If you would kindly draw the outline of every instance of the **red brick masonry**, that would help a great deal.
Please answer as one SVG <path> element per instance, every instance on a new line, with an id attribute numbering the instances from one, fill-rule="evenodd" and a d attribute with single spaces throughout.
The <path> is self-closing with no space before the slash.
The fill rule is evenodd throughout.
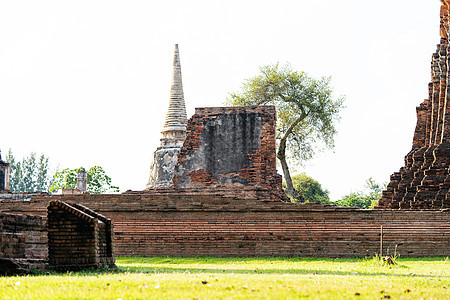
<path id="1" fill-rule="evenodd" d="M 113 229 L 111 220 L 79 204 L 70 205 L 56 200 L 49 201 L 49 197 L 44 196 L 43 201 L 39 201 L 39 210 L 32 210 L 32 214 L 40 214 L 44 216 L 20 214 L 0 213 L 0 274 L 9 274 L 28 273 L 33 269 L 45 270 L 48 266 L 53 269 L 60 270 L 77 270 L 85 268 L 97 268 L 103 266 L 115 267 L 113 248 Z M 28 200 L 15 200 L 7 199 L 9 206 L 14 207 L 24 205 Z M 46 211 L 45 206 L 48 206 L 48 215 Z"/>
<path id="2" fill-rule="evenodd" d="M 46 221 L 42 216 L 20 215 L 0 213 L 0 274 L 16 273 L 16 268 L 20 268 L 23 272 L 27 272 L 33 269 L 45 269 L 47 265 L 48 249 L 48 245 Z M 12 262 L 16 265 L 14 265 L 7 262 Z"/>
<path id="3" fill-rule="evenodd" d="M 48 207 L 48 246 L 49 266 L 54 269 L 61 270 L 76 270 L 86 268 L 97 268 L 103 266 L 108 266 L 113 267 L 115 261 L 113 253 L 112 236 L 112 224 L 111 220 L 79 204 L 68 204 L 63 202 L 52 200 Z"/>
<path id="4" fill-rule="evenodd" d="M 196 108 L 195 114 L 188 120 L 186 139 L 178 156 L 178 163 L 175 169 L 173 181 L 175 186 L 181 188 L 188 188 L 215 187 L 233 189 L 240 189 L 245 186 L 265 187 L 271 190 L 274 198 L 286 201 L 288 200 L 282 189 L 282 177 L 277 173 L 276 164 L 276 142 L 275 137 L 276 111 L 274 106 L 247 106 L 243 107 L 210 107 Z"/>
<path id="5" fill-rule="evenodd" d="M 397 245 L 397 252 L 403 256 L 450 256 L 450 210 L 365 210 L 297 204 L 271 200 L 271 193 L 263 188 L 253 188 L 247 187 L 237 191 L 210 189 L 161 189 L 143 193 L 135 193 L 115 195 L 71 195 L 33 198 L 19 205 L 11 201 L 2 201 L 1 206 L 4 211 L 45 214 L 48 201 L 57 199 L 82 204 L 112 219 L 114 224 L 116 255 L 173 256 L 200 256 L 204 255 L 221 256 L 285 256 L 356 257 L 370 256 L 379 252 L 380 236 L 380 226 L 383 226 L 384 252 L 393 253 Z"/>

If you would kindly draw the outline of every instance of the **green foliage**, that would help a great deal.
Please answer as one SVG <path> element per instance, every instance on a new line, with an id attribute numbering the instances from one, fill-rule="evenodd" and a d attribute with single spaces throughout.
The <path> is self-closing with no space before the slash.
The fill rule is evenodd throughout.
<path id="1" fill-rule="evenodd" d="M 111 185 L 111 179 L 106 173 L 100 166 L 95 166 L 90 168 L 87 172 L 87 192 L 94 194 L 108 193 L 115 192 L 119 192 L 119 187 Z M 64 188 L 69 189 L 75 189 L 77 181 L 77 172 L 80 170 L 86 170 L 82 167 L 75 169 L 70 169 L 66 168 L 61 171 L 56 173 L 54 176 L 53 182 L 49 189 L 52 194 Z"/>
<path id="2" fill-rule="evenodd" d="M 305 173 L 301 173 L 303 174 L 292 176 L 293 186 L 299 197 L 304 202 L 312 202 L 324 204 L 330 204 L 331 202 L 328 195 L 330 191 L 323 189 L 320 183 L 311 177 L 306 175 Z M 293 198 L 293 202 L 297 202 L 299 201 Z M 285 186 L 285 182 L 283 182 L 283 186 Z"/>
<path id="3" fill-rule="evenodd" d="M 34 192 L 38 191 L 47 192 L 52 182 L 52 176 L 49 175 L 49 159 L 43 154 L 38 157 L 33 151 L 30 155 L 25 157 L 20 161 L 15 158 L 11 149 L 10 148 L 5 159 L 10 165 L 10 190 L 13 192 Z"/>
<path id="4" fill-rule="evenodd" d="M 305 73 L 294 71 L 289 65 L 281 66 L 274 64 L 260 68 L 260 74 L 244 82 L 241 92 L 237 93 L 231 93 L 226 102 L 227 105 L 239 106 L 256 105 L 274 105 L 277 109 L 277 132 L 278 150 L 277 157 L 280 162 L 286 182 L 286 193 L 293 199 L 301 200 L 294 190 L 287 160 L 290 164 L 299 165 L 304 161 L 313 157 L 316 152 L 325 148 L 334 148 L 335 124 L 339 118 L 339 114 L 343 106 L 343 97 L 335 99 L 332 95 L 332 90 L 329 77 L 324 77 L 317 79 L 310 77 Z"/>
<path id="5" fill-rule="evenodd" d="M 322 141 L 325 147 L 334 148 L 334 137 L 336 133 L 335 123 L 339 118 L 339 114 L 343 104 L 343 96 L 336 99 L 332 97 L 331 77 L 324 77 L 317 79 L 310 77 L 304 72 L 294 71 L 289 64 L 280 67 L 278 63 L 260 68 L 260 75 L 246 80 L 240 93 L 231 93 L 226 102 L 227 105 L 239 106 L 252 105 L 274 105 L 277 109 L 277 138 L 282 139 L 292 125 L 294 125 L 292 132 L 287 137 L 287 145 L 289 156 L 295 159 L 295 163 L 300 163 L 305 160 L 310 159 L 319 148 L 317 142 Z"/>
<path id="6" fill-rule="evenodd" d="M 366 182 L 365 189 L 366 187 L 366 191 L 361 191 L 353 192 L 345 196 L 341 199 L 333 203 L 340 206 L 351 207 L 357 207 L 361 208 L 368 209 L 375 207 L 378 203 L 378 202 L 382 195 L 382 191 L 386 188 L 386 183 L 382 184 L 376 183 L 373 178 L 369 178 Z"/>

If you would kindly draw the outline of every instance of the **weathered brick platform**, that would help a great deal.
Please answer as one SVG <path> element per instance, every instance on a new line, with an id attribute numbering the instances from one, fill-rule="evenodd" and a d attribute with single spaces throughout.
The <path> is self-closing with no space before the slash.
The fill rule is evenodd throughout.
<path id="1" fill-rule="evenodd" d="M 64 195 L 34 198 L 21 204 L 4 201 L 0 205 L 4 211 L 45 214 L 47 205 L 50 200 L 58 199 L 87 206 L 114 220 L 116 255 L 171 256 L 306 256 L 329 257 L 359 257 L 370 256 L 379 253 L 380 237 L 380 227 L 383 226 L 384 252 L 392 253 L 397 245 L 397 252 L 403 256 L 450 256 L 450 211 L 428 210 L 364 210 L 332 207 L 310 204 L 296 204 L 272 200 L 272 194 L 264 188 L 243 188 L 239 191 L 208 189 L 160 189 L 143 193 L 133 193 L 117 195 Z"/>
<path id="2" fill-rule="evenodd" d="M 442 0 L 440 25 L 441 41 L 432 57 L 431 69 L 432 81 L 429 85 L 429 97 L 417 109 L 417 120 L 412 149 L 405 157 L 405 166 L 391 176 L 390 182 L 379 203 L 379 208 L 408 209 L 433 208 L 450 208 L 450 101 L 448 101 L 449 59 L 449 14 L 450 0 Z"/>
<path id="3" fill-rule="evenodd" d="M 115 267 L 115 262 L 113 250 L 113 229 L 111 220 L 79 204 L 70 205 L 50 198 L 48 195 L 42 194 L 43 199 L 38 206 L 33 206 L 30 211 L 32 215 L 24 214 L 0 213 L 0 274 L 23 274 L 30 273 L 33 269 L 42 270 L 49 268 L 62 271 L 90 268 L 97 268 L 102 266 Z M 31 201 L 23 198 L 17 201 L 9 199 L 1 201 L 7 201 L 10 207 L 26 206 Z M 1 207 L 3 211 L 8 211 L 7 207 Z"/>
<path id="4" fill-rule="evenodd" d="M 47 267 L 48 249 L 48 244 L 46 222 L 45 218 L 38 216 L 26 215 L 20 214 L 20 215 L 0 213 L 0 274 L 8 274 L 27 273 L 34 269 L 44 269 Z"/>

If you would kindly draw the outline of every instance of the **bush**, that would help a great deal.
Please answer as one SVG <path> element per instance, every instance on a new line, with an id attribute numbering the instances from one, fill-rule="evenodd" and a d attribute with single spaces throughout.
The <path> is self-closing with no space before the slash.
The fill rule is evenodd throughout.
<path id="1" fill-rule="evenodd" d="M 329 191 L 325 189 L 323 189 L 320 183 L 311 177 L 306 175 L 307 174 L 303 173 L 292 177 L 293 185 L 294 188 L 302 202 L 312 202 L 324 204 L 331 204 L 331 202 L 328 195 Z M 301 202 L 295 199 L 293 200 L 291 199 L 292 202 Z M 285 183 L 283 183 L 283 187 L 285 187 Z"/>
<path id="2" fill-rule="evenodd" d="M 363 191 L 353 192 L 347 195 L 343 196 L 343 198 L 333 203 L 339 206 L 350 207 L 357 207 L 366 209 L 370 209 L 374 207 L 378 204 L 379 199 L 381 198 L 382 192 L 386 187 L 387 183 L 379 184 L 374 181 L 373 178 L 369 178 L 366 182 L 365 186 L 366 190 L 365 192 Z"/>

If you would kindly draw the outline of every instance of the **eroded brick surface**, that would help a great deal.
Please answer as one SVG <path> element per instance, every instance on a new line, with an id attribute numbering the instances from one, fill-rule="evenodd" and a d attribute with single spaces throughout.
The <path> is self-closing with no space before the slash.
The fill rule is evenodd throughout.
<path id="1" fill-rule="evenodd" d="M 46 222 L 44 217 L 19 214 L 12 214 L 0 213 L 0 274 L 13 274 L 30 272 L 32 268 L 39 269 L 45 269 L 47 264 L 48 252 L 47 243 L 48 245 Z"/>
<path id="2" fill-rule="evenodd" d="M 91 208 L 114 221 L 114 239 L 117 255 L 122 256 L 140 255 L 145 256 L 303 256 L 334 257 L 372 256 L 379 252 L 380 238 L 380 227 L 383 226 L 384 251 L 392 253 L 397 245 L 397 252 L 403 256 L 450 256 L 450 211 L 428 210 L 364 210 L 348 208 L 328 207 L 317 204 L 302 204 L 283 202 L 272 198 L 272 194 L 268 189 L 249 186 L 234 190 L 225 188 L 157 189 L 150 191 L 111 195 L 55 195 L 50 198 L 72 203 L 78 203 Z M 20 205 L 22 210 L 41 212 L 47 207 L 49 199 L 41 196 Z M 19 204 L 8 204 L 4 202 L 1 209 L 13 211 Z"/>
<path id="3" fill-rule="evenodd" d="M 441 41 L 432 57 L 431 69 L 432 81 L 429 85 L 429 97 L 417 107 L 417 123 L 414 135 L 412 150 L 405 156 L 405 166 L 391 176 L 390 181 L 379 203 L 379 208 L 402 209 L 429 209 L 450 208 L 450 102 L 447 95 L 449 75 L 448 73 L 449 47 L 448 37 L 449 33 L 449 0 L 442 0 L 441 12 L 440 16 L 441 20 L 440 27 Z"/>
<path id="4" fill-rule="evenodd" d="M 0 205 L 2 211 L 15 212 L 13 213 L 0 213 L 0 274 L 17 274 L 28 273 L 33 269 L 44 270 L 49 266 L 54 269 L 63 271 L 106 266 L 114 267 L 114 242 L 113 225 L 111 220 L 79 204 L 70 205 L 44 196 L 38 200 L 35 197 L 33 202 L 21 199 L 14 199 L 2 200 L 2 204 L 7 202 L 11 205 L 8 210 L 8 205 Z M 34 215 L 17 214 L 29 206 L 26 210 Z"/>
<path id="5" fill-rule="evenodd" d="M 61 270 L 74 270 L 86 268 L 96 268 L 102 266 L 114 266 L 114 260 L 112 238 L 112 225 L 111 220 L 95 212 L 80 204 L 68 204 L 64 202 L 52 200 L 48 207 L 48 232 L 49 266 L 54 269 Z"/>
<path id="6" fill-rule="evenodd" d="M 242 187 L 249 186 L 269 188 L 273 191 L 274 197 L 280 200 L 286 200 L 281 185 L 281 177 L 276 170 L 276 153 L 275 130 L 276 114 L 274 106 L 250 106 L 246 107 L 219 107 L 197 108 L 195 114 L 188 122 L 186 139 L 178 157 L 178 163 L 175 168 L 174 185 L 178 188 L 194 188 L 218 186 L 226 186 L 231 189 L 238 189 Z"/>

